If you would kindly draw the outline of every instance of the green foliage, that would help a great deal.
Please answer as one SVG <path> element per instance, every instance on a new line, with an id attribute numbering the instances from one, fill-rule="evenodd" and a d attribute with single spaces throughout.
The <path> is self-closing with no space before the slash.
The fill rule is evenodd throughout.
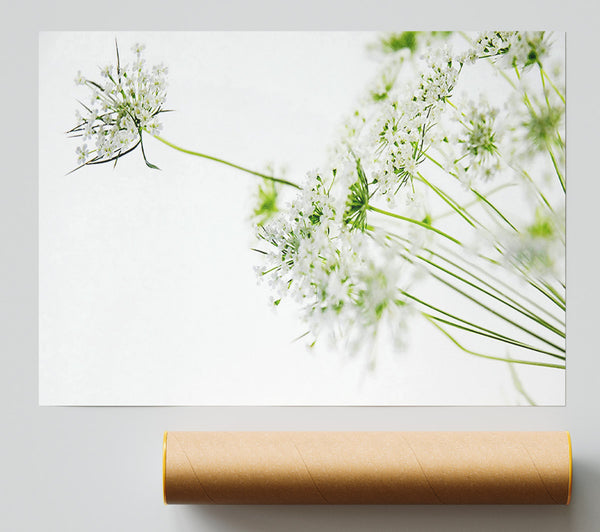
<path id="1" fill-rule="evenodd" d="M 553 222 L 548 215 L 538 208 L 536 211 L 535 222 L 526 229 L 529 235 L 535 238 L 550 239 L 554 236 L 555 230 Z"/>
<path id="2" fill-rule="evenodd" d="M 344 222 L 349 225 L 354 229 L 364 231 L 366 227 L 366 215 L 369 204 L 369 197 L 368 182 L 366 176 L 359 159 L 356 158 L 358 180 L 350 186 L 350 193 L 346 205 L 346 210 L 344 214 Z"/>
<path id="3" fill-rule="evenodd" d="M 530 140 L 539 147 L 545 148 L 548 143 L 553 143 L 558 141 L 557 131 L 563 116 L 564 106 L 548 106 L 540 108 L 537 112 L 531 107 L 529 107 L 529 118 L 524 124 L 527 130 Z"/>
<path id="4" fill-rule="evenodd" d="M 399 33 L 391 33 L 386 37 L 382 38 L 381 43 L 382 49 L 386 52 L 390 53 L 398 51 L 402 49 L 409 49 L 411 53 L 415 51 L 417 46 L 417 32 L 410 31 Z"/>
<path id="5" fill-rule="evenodd" d="M 253 212 L 253 215 L 258 225 L 264 225 L 274 214 L 278 212 L 277 202 L 278 196 L 278 190 L 275 182 L 269 180 L 263 179 L 263 182 L 259 185 L 257 197 L 258 203 Z"/>

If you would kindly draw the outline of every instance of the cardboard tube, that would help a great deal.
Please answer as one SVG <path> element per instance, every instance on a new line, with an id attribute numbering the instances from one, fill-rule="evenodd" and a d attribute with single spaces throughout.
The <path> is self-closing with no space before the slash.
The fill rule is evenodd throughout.
<path id="1" fill-rule="evenodd" d="M 569 504 L 571 489 L 571 446 L 569 432 L 169 432 L 164 435 L 163 482 L 165 503 L 194 504 Z"/>

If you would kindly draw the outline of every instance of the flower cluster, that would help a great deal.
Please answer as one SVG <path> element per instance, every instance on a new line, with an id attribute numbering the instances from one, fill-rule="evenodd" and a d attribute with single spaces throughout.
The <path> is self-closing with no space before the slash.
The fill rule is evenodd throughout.
<path id="1" fill-rule="evenodd" d="M 157 135 L 166 95 L 166 67 L 146 68 L 141 46 L 134 47 L 135 61 L 123 67 L 117 50 L 117 65 L 103 68 L 101 83 L 79 76 L 76 82 L 91 90 L 92 96 L 70 134 L 84 141 L 77 149 L 80 166 L 115 161 L 139 145 L 147 165 L 142 134 L 150 134 L 175 150 L 217 162 L 261 178 L 253 214 L 263 263 L 257 269 L 260 279 L 271 284 L 276 307 L 286 298 L 300 306 L 305 323 L 313 337 L 328 337 L 351 352 L 370 350 L 379 338 L 402 346 L 407 331 L 406 318 L 418 312 L 468 354 L 479 354 L 452 336 L 456 333 L 486 338 L 495 349 L 498 342 L 564 361 L 564 234 L 565 150 L 564 137 L 564 90 L 560 71 L 545 72 L 542 60 L 550 53 L 550 38 L 543 32 L 494 32 L 484 32 L 467 45 L 462 34 L 407 32 L 387 36 L 379 42 L 382 69 L 347 122 L 323 170 L 309 173 L 304 186 L 267 173 L 257 172 L 222 159 L 177 146 Z M 451 296 L 431 301 L 433 285 L 463 296 L 457 306 Z M 297 195 L 285 207 L 280 204 L 281 185 L 297 188 Z M 476 306 L 475 319 L 463 313 L 466 304 Z M 482 313 L 492 322 L 482 327 L 479 321 Z M 519 312 L 525 326 L 509 317 Z M 497 354 L 483 357 L 514 362 Z M 486 92 L 494 96 L 493 106 L 487 103 Z M 541 294 L 549 308 L 536 303 Z"/>
<path id="2" fill-rule="evenodd" d="M 374 339 L 384 316 L 398 315 L 402 306 L 402 299 L 398 288 L 399 276 L 406 268 L 394 247 L 385 246 L 387 253 L 381 255 L 381 247 L 372 234 L 357 229 L 363 228 L 357 219 L 364 211 L 352 191 L 355 184 L 364 182 L 365 176 L 360 171 L 360 163 L 347 158 L 339 168 L 308 174 L 307 185 L 288 206 L 267 223 L 259 227 L 258 236 L 269 245 L 264 254 L 264 265 L 258 269 L 260 278 L 271 285 L 276 306 L 288 296 L 303 308 L 303 314 L 310 331 L 315 337 L 323 335 L 333 340 L 345 339 L 354 350 L 370 336 Z M 391 335 L 399 344 L 403 336 L 399 318 Z"/>
<path id="3" fill-rule="evenodd" d="M 522 32 L 514 31 L 510 32 L 502 31 L 497 31 L 493 32 L 482 32 L 475 41 L 473 48 L 472 53 L 479 58 L 497 58 L 502 55 L 502 64 L 508 68 L 517 68 L 522 69 L 539 61 L 546 55 L 549 48 L 549 43 L 546 35 L 544 31 L 528 32 Z"/>
<path id="4" fill-rule="evenodd" d="M 531 273 L 538 277 L 544 277 L 558 279 L 564 279 L 565 271 L 565 213 L 563 208 L 557 212 L 549 213 L 538 209 L 535 214 L 534 220 L 528 225 L 522 233 L 506 235 L 503 240 L 506 244 L 505 259 L 527 273 Z"/>
<path id="5" fill-rule="evenodd" d="M 507 53 L 511 47 L 512 40 L 516 32 L 498 31 L 490 31 L 488 32 L 482 32 L 475 41 L 473 48 L 473 52 L 477 58 L 484 58 L 493 57 Z"/>
<path id="6" fill-rule="evenodd" d="M 515 32 L 511 40 L 510 48 L 506 54 L 506 62 L 513 67 L 517 67 L 522 69 L 541 61 L 548 51 L 549 47 L 549 41 L 544 31 L 536 31 L 534 32 Z"/>
<path id="7" fill-rule="evenodd" d="M 453 165 L 457 174 L 465 186 L 469 187 L 475 180 L 490 181 L 501 169 L 500 159 L 497 145 L 501 136 L 501 132 L 497 126 L 496 121 L 498 109 L 490 106 L 482 97 L 478 103 L 470 101 L 461 107 L 461 111 L 455 111 L 454 120 L 461 125 L 459 132 L 453 137 L 454 145 L 459 149 Z"/>
<path id="8" fill-rule="evenodd" d="M 290 204 L 259 229 L 259 236 L 266 245 L 259 277 L 272 285 L 275 305 L 289 297 L 301 305 L 305 322 L 314 337 L 326 332 L 336 340 L 346 339 L 355 351 L 372 345 L 368 340 L 384 333 L 397 341 L 405 338 L 407 317 L 419 311 L 461 349 L 476 355 L 453 336 L 455 330 L 484 336 L 498 342 L 530 348 L 528 342 L 542 341 L 547 347 L 531 346 L 532 352 L 560 358 L 562 332 L 527 306 L 541 293 L 558 303 L 557 309 L 543 310 L 560 324 L 561 302 L 545 284 L 561 291 L 564 259 L 564 179 L 562 175 L 564 144 L 560 130 L 565 100 L 542 67 L 541 58 L 548 51 L 544 32 L 489 32 L 477 36 L 473 45 L 454 54 L 449 46 L 457 43 L 446 36 L 396 34 L 380 42 L 384 50 L 382 70 L 344 126 L 342 138 L 331 151 L 329 171 L 309 174 L 306 186 Z M 498 320 L 498 332 L 469 322 L 459 303 L 457 315 L 452 308 L 453 299 L 428 302 L 428 290 L 419 289 L 423 277 L 464 298 L 492 320 Z M 482 67 L 496 72 L 504 65 L 512 71 L 487 79 L 507 86 L 492 90 L 494 105 L 489 105 L 484 87 L 465 86 L 456 90 L 463 70 Z M 494 307 L 518 313 L 560 338 L 551 342 L 517 325 L 514 339 L 505 334 L 506 320 Z M 526 160 L 517 153 L 542 151 L 533 176 L 521 166 Z M 534 294 L 505 296 L 506 290 L 516 286 L 534 288 Z M 497 205 L 495 194 L 504 189 L 513 199 Z M 557 170 L 551 185 L 541 185 L 549 168 Z M 383 200 L 395 208 L 393 212 L 376 206 Z M 534 87 L 530 87 L 534 63 L 538 70 Z M 553 206 L 546 197 L 544 187 L 552 189 Z M 540 157 L 549 153 L 552 166 Z M 487 273 L 491 263 L 499 275 Z M 487 185 L 494 178 L 493 189 Z"/>
<path id="9" fill-rule="evenodd" d="M 166 80 L 167 68 L 160 64 L 148 69 L 142 55 L 144 47 L 136 44 L 133 48 L 135 59 L 131 64 L 121 65 L 117 47 L 117 64 L 101 68 L 102 81 L 93 81 L 78 73 L 76 84 L 84 86 L 92 91 L 88 104 L 82 103 L 83 111 L 78 111 L 76 117 L 77 125 L 69 131 L 72 137 L 82 138 L 83 144 L 76 149 L 80 166 L 110 162 L 134 150 L 138 145 L 142 145 L 142 132 L 157 133 L 161 126 L 157 116 L 162 112 L 166 97 Z M 155 167 L 146 160 L 144 152 L 144 158 L 149 167 Z"/>
<path id="10" fill-rule="evenodd" d="M 387 98 L 376 109 L 362 136 L 353 141 L 353 148 L 359 153 L 375 183 L 375 195 L 390 198 L 396 194 L 402 186 L 411 181 L 417 171 L 417 166 L 423 162 L 429 133 L 434 126 L 452 93 L 463 64 L 453 56 L 447 46 L 432 50 L 420 63 L 413 84 L 390 84 Z"/>

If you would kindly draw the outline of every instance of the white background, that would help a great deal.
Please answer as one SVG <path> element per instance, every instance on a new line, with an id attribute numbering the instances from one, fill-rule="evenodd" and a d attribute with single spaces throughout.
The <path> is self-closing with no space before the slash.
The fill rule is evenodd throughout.
<path id="1" fill-rule="evenodd" d="M 326 163 L 328 149 L 381 65 L 366 49 L 379 38 L 375 32 L 273 32 L 51 33 L 40 34 L 40 271 L 40 404 L 117 405 L 294 405 L 357 404 L 472 405 L 520 404 L 507 364 L 466 355 L 423 320 L 414 319 L 409 325 L 406 352 L 379 350 L 376 369 L 369 372 L 367 359 L 334 352 L 322 341 L 310 352 L 303 341 L 291 341 L 307 331 L 293 308 L 270 307 L 268 286 L 259 286 L 253 268 L 258 262 L 250 219 L 257 178 L 171 149 L 148 137 L 145 142 L 148 159 L 163 171 L 146 169 L 139 150 L 113 165 L 87 167 L 65 176 L 76 164 L 75 149 L 80 139 L 66 139 L 64 132 L 75 124 L 76 97 L 86 102 L 90 92 L 72 82 L 79 69 L 88 79 L 99 79 L 100 66 L 115 63 L 114 38 L 118 39 L 122 63 L 132 61 L 131 45 L 145 42 L 147 66 L 163 62 L 169 67 L 167 107 L 176 111 L 162 116 L 165 138 L 181 146 L 217 156 L 263 172 L 271 161 L 277 170 L 285 164 L 288 178 L 302 184 L 306 172 Z M 556 369 L 516 366 L 527 392 L 540 404 L 564 404 L 564 372 Z M 499 77 L 492 89 L 505 86 Z"/>
<path id="2" fill-rule="evenodd" d="M 569 66 L 569 174 L 591 177 L 571 184 L 568 196 L 569 220 L 568 280 L 569 284 L 569 361 L 567 407 L 499 407 L 241 408 L 71 408 L 38 406 L 37 359 L 37 108 L 37 33 L 40 29 L 137 27 L 274 29 L 391 28 L 400 20 L 412 27 L 482 27 L 490 24 L 489 15 L 478 2 L 438 2 L 401 8 L 397 2 L 372 2 L 369 7 L 346 0 L 338 3 L 305 3 L 302 12 L 276 2 L 203 5 L 194 10 L 175 1 L 143 8 L 108 2 L 86 9 L 78 2 L 40 6 L 25 2 L 13 5 L 10 19 L 0 37 L 4 72 L 2 92 L 4 126 L 0 131 L 3 162 L 0 231 L 2 243 L 0 321 L 3 369 L 0 373 L 0 414 L 3 424 L 0 453 L 4 457 L 0 525 L 3 530 L 66 532 L 119 530 L 219 532 L 341 531 L 499 531 L 596 532 L 600 518 L 600 441 L 597 382 L 600 369 L 596 336 L 600 290 L 596 278 L 599 253 L 589 240 L 595 226 L 600 183 L 594 178 L 600 111 L 592 89 L 600 84 L 598 69 L 590 67 L 590 53 L 595 51 L 597 8 L 586 2 L 506 2 L 492 13 L 497 26 L 550 27 L 567 30 Z M 161 488 L 161 463 L 162 431 L 181 430 L 571 430 L 574 447 L 573 501 L 569 507 L 518 506 L 298 507 L 163 507 Z"/>

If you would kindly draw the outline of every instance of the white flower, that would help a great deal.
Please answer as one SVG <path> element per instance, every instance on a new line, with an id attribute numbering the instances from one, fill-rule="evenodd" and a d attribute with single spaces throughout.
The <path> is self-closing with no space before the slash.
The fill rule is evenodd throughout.
<path id="1" fill-rule="evenodd" d="M 85 83 L 85 79 L 82 75 L 81 71 L 79 70 L 77 73 L 77 75 L 74 81 L 76 85 L 82 85 Z"/>
<path id="2" fill-rule="evenodd" d="M 367 111 L 358 113 L 363 119 L 363 123 L 353 129 L 353 135 L 346 139 L 363 162 L 365 169 L 374 182 L 374 196 L 385 198 L 389 202 L 407 183 L 411 182 L 424 158 L 430 132 L 442 113 L 457 81 L 462 65 L 461 61 L 454 59 L 449 49 L 444 46 L 413 62 L 416 66 L 398 63 L 393 70 L 388 63 L 384 68 L 385 91 L 381 93 L 371 90 Z M 396 80 L 389 79 L 392 72 L 396 75 Z"/>
<path id="3" fill-rule="evenodd" d="M 522 69 L 539 61 L 547 54 L 549 47 L 548 39 L 544 31 L 530 32 L 511 31 L 513 32 L 494 31 L 480 33 L 470 53 L 480 58 L 488 58 L 499 59 L 499 63 L 506 68 L 517 68 Z"/>
<path id="4" fill-rule="evenodd" d="M 501 138 L 501 133 L 496 125 L 497 109 L 490 106 L 484 98 L 480 97 L 479 103 L 469 101 L 464 108 L 464 110 L 457 113 L 456 120 L 462 125 L 457 141 L 460 151 L 456 161 L 457 170 L 461 179 L 468 186 L 477 179 L 484 181 L 490 180 L 501 168 L 497 145 Z"/>
<path id="5" fill-rule="evenodd" d="M 545 32 L 541 31 L 535 32 L 515 32 L 511 40 L 511 45 L 509 50 L 506 54 L 505 64 L 513 67 L 515 66 L 522 69 L 537 62 L 542 60 L 547 53 L 549 45 Z"/>
<path id="6" fill-rule="evenodd" d="M 304 319 L 314 337 L 324 336 L 335 342 L 341 340 L 347 343 L 349 349 L 360 350 L 369 344 L 387 318 L 396 317 L 390 330 L 399 342 L 404 333 L 401 319 L 399 281 L 401 272 L 407 267 L 395 249 L 385 244 L 371 232 L 360 230 L 361 223 L 349 213 L 360 206 L 352 201 L 354 184 L 359 180 L 356 162 L 347 152 L 337 167 L 326 172 L 313 172 L 308 175 L 306 186 L 289 205 L 259 229 L 259 236 L 267 244 L 264 265 L 258 276 L 270 284 L 276 305 L 285 298 L 294 300 L 302 309 Z"/>
<path id="7" fill-rule="evenodd" d="M 143 45 L 135 45 L 136 60 L 130 65 L 107 65 L 100 70 L 105 82 L 99 83 L 84 77 L 79 72 L 75 83 L 88 87 L 91 91 L 90 106 L 84 106 L 85 115 L 79 115 L 78 123 L 69 133 L 74 137 L 82 137 L 85 141 L 93 140 L 96 149 L 90 151 L 82 150 L 78 152 L 80 165 L 104 163 L 115 160 L 136 148 L 142 142 L 142 132 L 157 134 L 161 127 L 157 116 L 162 112 L 166 97 L 166 77 L 167 69 L 161 65 L 155 66 L 150 70 L 144 69 L 144 61 L 142 57 Z M 81 153 L 86 153 L 86 158 L 82 160 Z M 154 167 L 146 159 L 147 166 Z"/>
<path id="8" fill-rule="evenodd" d="M 76 152 L 78 156 L 78 163 L 83 164 L 85 163 L 89 156 L 89 152 L 87 148 L 87 144 L 84 143 L 82 146 L 76 148 Z"/>
<path id="9" fill-rule="evenodd" d="M 142 54 L 146 47 L 145 44 L 139 43 L 135 43 L 132 47 L 132 51 L 138 56 Z"/>
<path id="10" fill-rule="evenodd" d="M 512 40 L 516 32 L 496 31 L 490 31 L 486 32 L 482 32 L 476 39 L 473 49 L 468 52 L 477 57 L 482 58 L 495 57 L 507 53 L 512 45 Z"/>

